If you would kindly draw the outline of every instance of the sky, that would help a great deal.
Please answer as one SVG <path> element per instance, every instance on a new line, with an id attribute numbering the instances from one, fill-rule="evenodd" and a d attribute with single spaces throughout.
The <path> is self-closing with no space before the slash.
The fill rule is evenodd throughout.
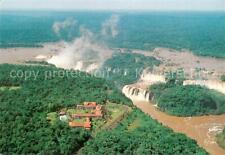
<path id="1" fill-rule="evenodd" d="M 0 0 L 0 9 L 5 10 L 11 10 L 15 9 L 30 10 L 47 9 L 56 10 L 150 10 L 148 11 L 155 10 L 182 10 L 186 11 L 190 10 L 209 11 L 221 11 L 221 10 L 225 11 L 225 0 Z"/>

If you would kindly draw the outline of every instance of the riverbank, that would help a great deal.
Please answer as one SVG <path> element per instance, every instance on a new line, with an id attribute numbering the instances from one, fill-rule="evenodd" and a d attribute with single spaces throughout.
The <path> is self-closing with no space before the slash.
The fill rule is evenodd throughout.
<path id="1" fill-rule="evenodd" d="M 189 117 L 178 117 L 169 115 L 158 110 L 156 106 L 146 101 L 144 98 L 138 97 L 134 95 L 130 95 L 126 89 L 123 89 L 123 93 L 129 98 L 133 101 L 133 104 L 153 118 L 157 120 L 164 125 L 172 129 L 176 132 L 183 133 L 190 137 L 198 142 L 198 144 L 207 150 L 210 154 L 215 155 L 221 155 L 225 154 L 225 150 L 218 146 L 216 142 L 216 135 L 220 132 L 221 132 L 223 128 L 225 125 L 225 115 L 219 115 L 215 116 L 211 115 L 207 116 Z M 136 84 L 132 85 L 134 87 L 135 85 Z"/>
<path id="2" fill-rule="evenodd" d="M 55 55 L 60 51 L 65 48 L 65 46 L 63 42 L 59 42 L 55 43 L 49 43 L 43 44 L 43 47 L 22 47 L 4 48 L 0 48 L 0 64 L 8 63 L 11 64 L 21 64 L 26 62 L 27 61 L 46 61 L 54 55 Z"/>

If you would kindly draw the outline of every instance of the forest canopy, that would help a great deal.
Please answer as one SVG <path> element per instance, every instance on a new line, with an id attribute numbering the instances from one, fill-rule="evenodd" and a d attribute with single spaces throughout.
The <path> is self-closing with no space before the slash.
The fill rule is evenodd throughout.
<path id="1" fill-rule="evenodd" d="M 110 81 L 95 77 L 83 72 L 79 72 L 60 69 L 50 66 L 46 66 L 8 65 L 0 65 L 0 87 L 5 88 L 0 90 L 0 108 L 1 112 L 0 119 L 1 126 L 0 131 L 0 152 L 4 154 L 58 154 L 69 155 L 75 153 L 83 147 L 81 154 L 160 154 L 207 154 L 203 149 L 199 147 L 195 141 L 182 134 L 175 133 L 135 108 L 117 127 L 109 131 L 105 130 L 98 132 L 96 136 L 92 137 L 91 132 L 80 128 L 70 128 L 67 123 L 57 121 L 53 125 L 48 122 L 46 118 L 48 113 L 60 110 L 61 108 L 73 106 L 84 101 L 95 101 L 100 104 L 104 104 L 108 101 L 120 104 L 124 104 L 132 106 L 131 101 L 121 94 Z M 66 75 L 62 76 L 65 71 Z"/>
<path id="2" fill-rule="evenodd" d="M 1 126 L 0 131 L 0 153 L 13 154 L 71 154 L 77 151 L 90 137 L 90 132 L 83 129 L 73 129 L 68 127 L 68 125 L 62 122 L 57 122 L 53 125 L 50 125 L 46 119 L 47 113 L 55 111 L 65 107 L 72 106 L 85 101 L 95 101 L 100 104 L 103 104 L 108 101 L 118 103 L 131 105 L 131 101 L 124 96 L 124 95 L 111 84 L 102 79 L 94 77 L 86 73 L 71 71 L 67 71 L 50 66 L 49 67 L 45 66 L 10 65 L 4 64 L 6 65 L 0 65 L 0 87 L 5 88 L 0 90 L 0 111 L 1 109 L 0 122 Z M 63 72 L 67 72 L 67 76 L 62 76 Z"/>
<path id="3" fill-rule="evenodd" d="M 172 115 L 183 116 L 208 115 L 206 114 L 220 114 L 225 113 L 225 95 L 216 91 L 208 89 L 207 88 L 196 85 L 189 85 L 185 86 L 178 84 L 168 83 L 164 84 L 162 83 L 158 83 L 160 84 L 155 84 L 150 87 L 150 91 L 154 94 L 154 101 L 162 111 Z"/>

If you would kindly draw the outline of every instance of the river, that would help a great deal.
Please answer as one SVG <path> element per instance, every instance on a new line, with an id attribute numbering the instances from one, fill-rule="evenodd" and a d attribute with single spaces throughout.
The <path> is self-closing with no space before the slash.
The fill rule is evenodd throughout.
<path id="1" fill-rule="evenodd" d="M 134 105 L 136 106 L 144 112 L 160 122 L 164 125 L 172 129 L 176 132 L 183 133 L 187 135 L 189 137 L 196 140 L 199 146 L 203 147 L 208 152 L 213 155 L 225 155 L 225 150 L 218 146 L 215 139 L 215 135 L 219 132 L 221 132 L 225 125 L 225 115 L 210 115 L 206 116 L 186 117 L 182 117 L 172 116 L 158 110 L 157 107 L 152 104 L 145 99 L 137 96 L 138 95 L 133 94 L 132 96 L 127 89 L 123 89 L 123 93 L 132 100 Z"/>

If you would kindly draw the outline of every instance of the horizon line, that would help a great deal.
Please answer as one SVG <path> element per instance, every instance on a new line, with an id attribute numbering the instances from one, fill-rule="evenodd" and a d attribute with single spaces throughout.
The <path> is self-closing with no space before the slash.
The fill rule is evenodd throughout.
<path id="1" fill-rule="evenodd" d="M 203 9 L 185 9 L 65 9 L 43 8 L 36 9 L 28 8 L 11 8 L 13 9 L 7 8 L 1 8 L 0 6 L 0 12 L 3 11 L 60 11 L 64 12 L 79 11 L 95 11 L 112 12 L 225 12 L 225 9 L 207 9 L 209 10 Z"/>

